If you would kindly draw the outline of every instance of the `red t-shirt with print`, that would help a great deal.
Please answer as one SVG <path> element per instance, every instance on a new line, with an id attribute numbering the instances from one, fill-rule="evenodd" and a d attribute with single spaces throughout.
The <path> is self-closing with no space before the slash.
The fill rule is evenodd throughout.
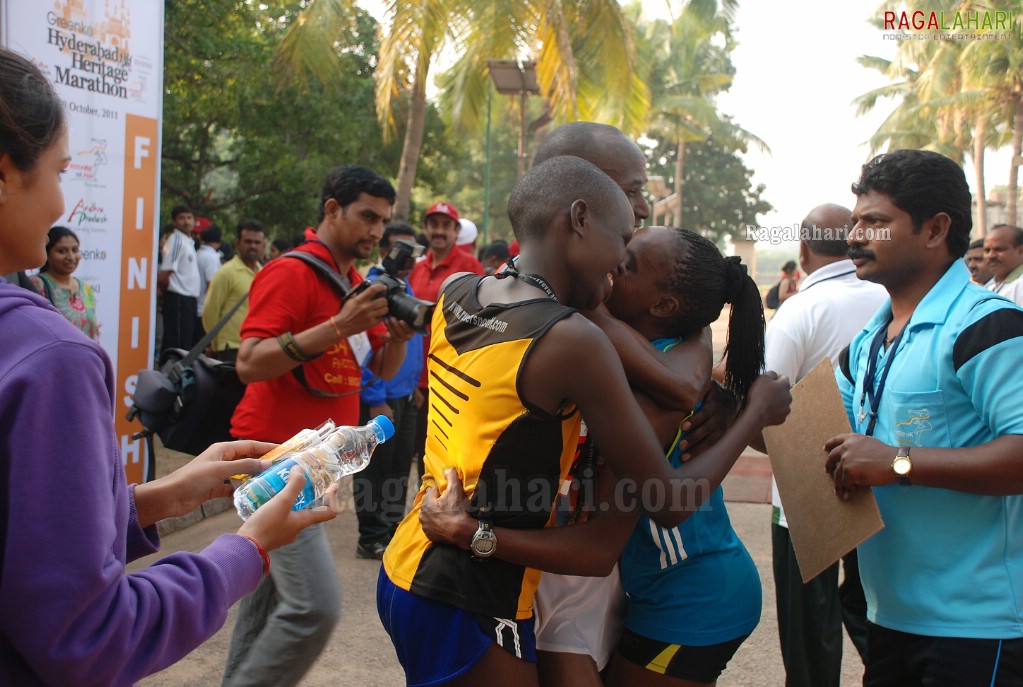
<path id="1" fill-rule="evenodd" d="M 357 425 L 359 417 L 359 394 L 362 372 L 346 339 L 311 362 L 302 365 L 307 383 L 315 390 L 340 396 L 332 398 L 316 396 L 303 386 L 290 371 L 272 379 L 250 383 L 232 418 L 231 434 L 236 437 L 282 443 L 303 428 L 314 428 L 329 418 L 339 425 Z M 325 277 L 301 260 L 282 257 L 269 263 L 255 277 L 249 295 L 249 309 L 241 329 L 241 338 L 274 338 L 286 332 L 297 333 L 324 322 L 340 310 L 341 296 Z M 314 230 L 310 228 L 305 231 L 307 242 L 294 250 L 311 253 L 334 266 L 334 261 L 327 247 L 318 241 Z M 381 322 L 367 331 L 373 351 L 381 348 L 387 336 L 387 329 Z M 365 280 L 352 266 L 347 275 L 353 287 Z"/>

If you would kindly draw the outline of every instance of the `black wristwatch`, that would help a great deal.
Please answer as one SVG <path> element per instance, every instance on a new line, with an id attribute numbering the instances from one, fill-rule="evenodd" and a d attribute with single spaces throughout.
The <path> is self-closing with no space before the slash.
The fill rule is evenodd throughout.
<path id="1" fill-rule="evenodd" d="M 497 547 L 497 539 L 490 522 L 486 520 L 480 520 L 478 528 L 471 541 L 470 546 L 470 550 L 474 559 L 481 561 L 485 560 L 492 556 L 495 552 Z"/>

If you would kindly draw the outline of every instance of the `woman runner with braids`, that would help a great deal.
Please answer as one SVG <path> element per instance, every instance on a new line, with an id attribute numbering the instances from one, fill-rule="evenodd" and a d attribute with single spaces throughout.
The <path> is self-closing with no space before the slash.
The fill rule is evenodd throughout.
<path id="1" fill-rule="evenodd" d="M 754 562 L 732 528 L 724 503 L 722 487 L 716 486 L 696 512 L 675 528 L 661 527 L 642 514 L 619 560 L 622 583 L 628 597 L 625 631 L 609 669 L 609 686 L 713 685 L 731 657 L 758 624 L 761 610 L 761 584 Z M 744 405 L 750 386 L 764 366 L 764 316 L 759 291 L 737 256 L 724 258 L 712 242 L 694 231 L 654 226 L 637 232 L 630 244 L 625 277 L 618 280 L 607 304 L 610 312 L 645 335 L 664 351 L 716 320 L 727 302 L 731 304 L 726 351 L 726 386 Z M 681 464 L 683 431 L 677 429 L 668 446 L 665 457 L 674 466 Z"/>

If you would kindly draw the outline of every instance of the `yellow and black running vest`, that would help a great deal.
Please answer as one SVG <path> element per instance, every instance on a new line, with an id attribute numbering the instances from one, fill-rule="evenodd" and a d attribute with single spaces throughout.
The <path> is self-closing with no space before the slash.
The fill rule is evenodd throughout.
<path id="1" fill-rule="evenodd" d="M 491 617 L 524 619 L 531 617 L 534 592 L 539 581 L 540 571 L 492 558 L 483 562 L 473 560 L 468 550 L 430 543 L 418 522 L 423 494 L 432 485 L 445 489 L 444 469 L 455 467 L 469 497 L 472 514 L 489 518 L 494 526 L 535 530 L 547 526 L 558 490 L 571 465 L 580 429 L 580 416 L 574 406 L 564 408 L 555 416 L 523 402 L 518 385 L 522 369 L 533 347 L 553 325 L 576 311 L 546 297 L 510 304 L 480 305 L 476 293 L 483 276 L 467 275 L 446 287 L 435 309 L 428 361 L 429 383 L 429 407 L 423 484 L 410 513 L 402 521 L 383 558 L 384 570 L 395 585 L 419 595 Z"/>

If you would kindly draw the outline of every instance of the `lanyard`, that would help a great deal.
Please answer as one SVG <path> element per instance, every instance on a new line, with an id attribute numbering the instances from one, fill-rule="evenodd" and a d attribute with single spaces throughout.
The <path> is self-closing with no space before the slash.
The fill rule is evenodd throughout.
<path id="1" fill-rule="evenodd" d="M 560 302 L 551 288 L 540 276 L 533 274 L 523 274 L 515 271 L 515 276 L 524 282 L 529 283 L 543 290 L 550 299 L 559 304 Z"/>
<path id="2" fill-rule="evenodd" d="M 869 414 L 870 418 L 864 434 L 868 436 L 873 436 L 880 403 L 887 377 L 906 328 L 891 342 L 887 359 L 875 392 L 874 387 L 874 382 L 877 369 L 877 360 L 887 332 L 887 324 L 879 330 L 871 344 L 869 352 L 869 357 L 863 383 L 863 390 L 861 394 L 859 420 L 861 424 L 867 416 L 864 403 L 869 399 L 870 409 Z"/>
<path id="3" fill-rule="evenodd" d="M 517 259 L 513 257 L 507 262 L 505 270 L 495 275 L 498 279 L 509 276 L 513 276 L 524 282 L 528 283 L 537 287 L 544 291 L 548 298 L 559 304 L 561 304 L 553 290 L 543 278 L 535 274 L 524 274 L 518 271 L 517 266 Z"/>

